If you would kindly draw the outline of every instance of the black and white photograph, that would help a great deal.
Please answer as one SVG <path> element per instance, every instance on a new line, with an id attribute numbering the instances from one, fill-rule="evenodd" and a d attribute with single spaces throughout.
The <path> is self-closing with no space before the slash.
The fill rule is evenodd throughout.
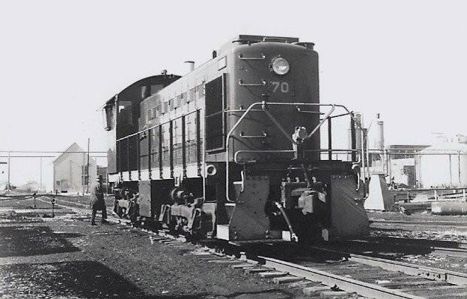
<path id="1" fill-rule="evenodd" d="M 0 298 L 201 298 L 205 299 L 366 298 L 467 298 L 467 2 L 458 0 L 383 0 L 199 1 L 111 0 L 2 0 L 0 10 Z"/>

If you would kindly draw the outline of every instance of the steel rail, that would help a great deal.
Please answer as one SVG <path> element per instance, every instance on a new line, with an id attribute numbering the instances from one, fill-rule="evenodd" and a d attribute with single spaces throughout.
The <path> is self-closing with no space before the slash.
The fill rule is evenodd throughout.
<path id="1" fill-rule="evenodd" d="M 405 293 L 398 290 L 386 288 L 381 286 L 360 281 L 343 276 L 338 275 L 304 266 L 272 258 L 259 256 L 259 258 L 264 262 L 264 266 L 276 269 L 278 271 L 282 271 L 298 277 L 302 277 L 308 280 L 319 281 L 326 285 L 331 286 L 337 285 L 339 288 L 349 292 L 355 292 L 360 295 L 372 298 L 386 298 L 390 299 L 397 298 L 424 298 L 421 297 Z"/>
<path id="2" fill-rule="evenodd" d="M 427 279 L 431 279 L 443 281 L 456 285 L 467 285 L 467 273 L 462 273 L 443 269 L 424 266 L 380 258 L 362 255 L 326 248 L 314 246 L 310 246 L 309 248 L 326 252 L 346 255 L 351 261 L 372 266 L 380 267 L 386 270 L 395 272 L 399 271 L 410 275 L 419 276 Z"/>
<path id="3" fill-rule="evenodd" d="M 368 244 L 387 245 L 398 246 L 417 249 L 428 249 L 435 253 L 442 254 L 450 256 L 458 256 L 467 257 L 467 243 L 458 243 L 460 247 L 452 247 L 432 246 L 428 246 L 419 244 L 403 243 L 401 242 L 408 241 L 413 241 L 414 239 L 395 238 L 388 240 L 375 241 L 359 240 L 354 240 L 350 241 L 361 245 Z M 420 240 L 426 240 L 425 238 Z"/>
<path id="4" fill-rule="evenodd" d="M 56 198 L 56 202 L 55 206 L 60 207 L 66 208 L 72 211 L 77 214 L 84 214 L 88 215 L 91 214 L 91 209 L 89 208 L 89 204 L 84 204 L 79 202 L 75 202 L 62 198 Z M 118 218 L 112 215 L 112 210 L 107 207 L 107 211 L 108 215 L 107 220 L 110 222 L 117 224 L 131 224 L 130 219 Z M 38 201 L 42 201 L 44 203 L 49 203 L 50 205 L 50 200 L 46 200 L 43 198 L 37 198 Z M 46 199 L 51 199 L 54 195 L 45 195 Z"/>
<path id="5" fill-rule="evenodd" d="M 369 220 L 370 224 L 391 224 L 412 225 L 422 225 L 427 226 L 425 225 L 436 226 L 441 226 L 446 227 L 444 226 L 466 228 L 467 226 L 467 222 L 465 223 L 461 223 L 453 221 L 448 221 L 418 220 L 411 221 L 397 220 L 387 220 L 371 219 Z"/>

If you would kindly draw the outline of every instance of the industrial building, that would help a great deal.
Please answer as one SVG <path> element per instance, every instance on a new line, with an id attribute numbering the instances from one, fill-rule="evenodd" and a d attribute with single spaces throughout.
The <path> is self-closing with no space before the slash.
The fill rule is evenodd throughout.
<path id="1" fill-rule="evenodd" d="M 83 194 L 88 192 L 88 182 L 90 183 L 94 182 L 97 176 L 97 167 L 95 159 L 89 157 L 88 153 L 81 148 L 78 144 L 74 143 L 67 148 L 64 152 L 53 161 L 53 173 L 54 181 L 53 185 L 56 192 L 61 193 L 79 193 Z"/>
<path id="2" fill-rule="evenodd" d="M 430 146 L 427 145 L 389 145 L 386 149 L 386 160 L 388 179 L 388 183 L 393 182 L 400 186 L 404 186 L 410 188 L 420 187 L 420 183 L 418 178 L 420 175 L 420 156 L 416 154 Z"/>
<path id="3" fill-rule="evenodd" d="M 422 188 L 462 188 L 467 187 L 467 145 L 464 140 L 453 139 L 435 144 L 419 152 L 418 157 L 419 163 L 418 180 Z"/>
<path id="4" fill-rule="evenodd" d="M 434 138 L 431 145 L 385 145 L 384 140 L 384 123 L 378 114 L 375 120 L 372 121 L 373 127 L 368 142 L 370 144 L 368 161 L 370 174 L 384 175 L 386 182 L 393 187 L 412 188 L 459 188 L 467 187 L 467 137 L 460 134 L 450 138 L 445 133 L 433 133 Z"/>

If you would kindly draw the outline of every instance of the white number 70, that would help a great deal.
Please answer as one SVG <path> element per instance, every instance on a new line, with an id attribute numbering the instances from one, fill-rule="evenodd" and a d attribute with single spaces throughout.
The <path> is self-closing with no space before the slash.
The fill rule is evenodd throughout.
<path id="1" fill-rule="evenodd" d="M 288 93 L 289 91 L 289 86 L 288 82 L 270 81 L 272 82 L 270 82 L 273 87 L 273 92 L 276 92 L 280 87 L 280 91 L 283 93 Z"/>

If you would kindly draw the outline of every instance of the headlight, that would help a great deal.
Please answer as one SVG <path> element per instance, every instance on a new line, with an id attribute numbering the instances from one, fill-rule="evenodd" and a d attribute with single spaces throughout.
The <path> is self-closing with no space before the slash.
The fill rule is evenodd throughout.
<path id="1" fill-rule="evenodd" d="M 290 66 L 287 60 L 281 57 L 276 57 L 272 59 L 272 61 L 271 66 L 273 71 L 277 74 L 279 75 L 283 75 L 287 74 L 290 68 Z"/>

